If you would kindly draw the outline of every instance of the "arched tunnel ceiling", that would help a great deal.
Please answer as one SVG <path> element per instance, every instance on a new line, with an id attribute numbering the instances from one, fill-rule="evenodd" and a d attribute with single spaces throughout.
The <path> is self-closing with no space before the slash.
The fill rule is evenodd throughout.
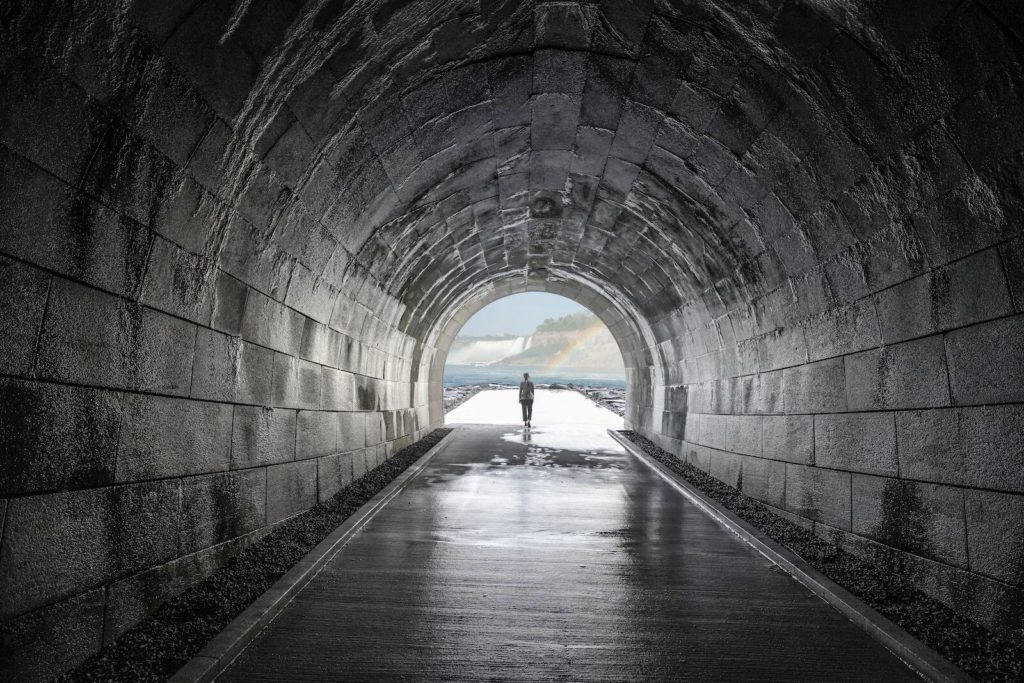
<path id="1" fill-rule="evenodd" d="M 1005 73 L 1021 50 L 1019 32 L 1000 24 L 984 3 L 833 3 L 479 2 L 309 3 L 302 7 L 245 2 L 223 22 L 222 43 L 250 22 L 266 26 L 266 64 L 244 98 L 222 93 L 222 109 L 233 117 L 237 139 L 224 155 L 223 195 L 242 195 L 258 178 L 252 162 L 261 154 L 283 190 L 302 199 L 279 209 L 261 237 L 297 254 L 347 252 L 339 259 L 306 259 L 313 275 L 334 288 L 367 274 L 402 305 L 389 313 L 405 332 L 418 338 L 446 315 L 467 288 L 510 273 L 543 278 L 554 271 L 598 285 L 614 301 L 627 302 L 657 330 L 673 315 L 695 336 L 731 312 L 731 325 L 758 330 L 772 313 L 767 297 L 799 301 L 799 315 L 812 315 L 858 297 L 874 267 L 871 240 L 908 252 L 923 251 L 912 213 L 973 173 L 971 136 L 959 123 L 957 107 L 978 86 L 1013 87 Z M 179 27 L 142 5 L 140 23 L 165 36 L 165 48 L 200 83 L 224 90 L 225 76 L 215 65 L 190 63 L 177 37 L 194 29 L 194 16 Z M 1000 212 L 998 190 L 977 182 L 973 208 Z M 226 226 L 217 247 L 223 260 L 230 258 Z"/>

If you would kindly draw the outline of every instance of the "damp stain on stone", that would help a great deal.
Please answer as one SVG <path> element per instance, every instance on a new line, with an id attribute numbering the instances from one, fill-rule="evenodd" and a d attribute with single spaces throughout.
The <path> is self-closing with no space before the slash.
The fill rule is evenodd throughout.
<path id="1" fill-rule="evenodd" d="M 934 552 L 928 533 L 933 514 L 924 499 L 917 483 L 898 479 L 889 479 L 885 484 L 882 491 L 880 503 L 881 519 L 871 530 L 871 536 L 893 547 L 919 555 L 930 556 Z"/>

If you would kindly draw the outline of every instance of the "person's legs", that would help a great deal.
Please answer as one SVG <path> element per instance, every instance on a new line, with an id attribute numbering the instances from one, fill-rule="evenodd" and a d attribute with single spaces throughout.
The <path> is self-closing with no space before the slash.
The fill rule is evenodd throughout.
<path id="1" fill-rule="evenodd" d="M 530 402 L 524 400 L 520 401 L 522 410 L 523 422 L 525 423 L 529 420 L 528 407 Z"/>
<path id="2" fill-rule="evenodd" d="M 533 400 L 528 400 L 524 402 L 524 411 L 525 419 L 529 425 L 532 420 L 532 414 Z"/>

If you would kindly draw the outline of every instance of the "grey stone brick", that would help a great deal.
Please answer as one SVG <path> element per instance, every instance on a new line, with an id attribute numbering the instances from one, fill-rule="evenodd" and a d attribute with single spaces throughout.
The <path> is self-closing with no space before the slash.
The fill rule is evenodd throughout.
<path id="1" fill-rule="evenodd" d="M 51 289 L 50 304 L 40 344 L 38 366 L 40 376 L 67 382 L 185 395 L 189 388 L 195 333 L 194 325 L 101 292 L 56 278 Z"/>
<path id="2" fill-rule="evenodd" d="M 756 499 L 774 506 L 780 507 L 784 505 L 784 500 L 786 476 L 786 465 L 782 462 L 751 457 L 747 457 L 742 460 L 742 492 Z"/>
<path id="3" fill-rule="evenodd" d="M 762 425 L 763 457 L 775 460 L 807 464 L 814 464 L 814 440 L 813 417 L 809 415 L 798 415 L 796 416 L 764 416 Z"/>
<path id="4" fill-rule="evenodd" d="M 237 336 L 241 334 L 243 318 L 248 292 L 248 288 L 242 282 L 222 271 L 218 271 L 213 299 L 213 308 L 211 322 L 212 327 L 228 335 Z"/>
<path id="5" fill-rule="evenodd" d="M 0 450 L 5 454 L 0 460 L 0 495 L 12 496 L 64 488 L 80 488 L 113 483 L 117 442 L 121 417 L 121 395 L 116 392 L 25 381 L 0 379 Z"/>
<path id="6" fill-rule="evenodd" d="M 369 443 L 368 425 L 372 425 L 379 429 L 379 415 L 356 412 L 337 413 L 338 427 L 338 450 L 343 452 L 361 449 L 368 445 L 375 445 Z"/>
<path id="7" fill-rule="evenodd" d="M 205 473 L 227 470 L 230 462 L 232 422 L 232 409 L 230 405 L 144 395 L 129 395 L 124 398 L 124 414 L 117 451 L 117 482 L 124 482 Z"/>
<path id="8" fill-rule="evenodd" d="M 1012 304 L 995 248 L 993 248 L 882 291 L 877 296 L 877 304 L 884 341 L 890 343 L 967 325 L 1012 313 Z"/>
<path id="9" fill-rule="evenodd" d="M 272 524 L 312 507 L 317 501 L 317 460 L 306 460 L 272 465 L 267 468 L 267 498 L 266 511 L 268 524 Z"/>
<path id="10" fill-rule="evenodd" d="M 847 410 L 846 395 L 846 378 L 843 358 L 835 358 L 792 368 L 786 368 L 783 377 L 783 405 L 786 412 L 790 414 L 825 412 L 838 412 Z"/>
<path id="11" fill-rule="evenodd" d="M 850 530 L 851 500 L 851 473 L 787 463 L 786 468 L 785 509 L 804 518 L 846 530 Z"/>
<path id="12" fill-rule="evenodd" d="M 344 453 L 317 458 L 318 501 L 322 502 L 328 500 L 344 487 L 351 483 L 353 479 L 353 464 L 351 454 Z"/>
<path id="13" fill-rule="evenodd" d="M 815 465 L 864 473 L 896 476 L 898 468 L 897 462 L 895 421 L 893 413 L 858 413 L 852 414 L 814 415 L 815 447 Z"/>
<path id="14" fill-rule="evenodd" d="M 806 343 L 803 329 L 798 327 L 788 327 L 765 335 L 759 339 L 758 348 L 758 358 L 759 368 L 763 371 L 774 370 L 803 364 L 808 361 Z"/>
<path id="15" fill-rule="evenodd" d="M 847 357 L 845 362 L 848 409 L 853 410 L 938 407 L 949 405 L 949 383 L 945 359 L 945 349 L 941 335 L 934 336 L 867 351 Z"/>
<path id="16" fill-rule="evenodd" d="M 356 377 L 350 373 L 326 367 L 322 367 L 322 406 L 325 410 L 346 411 L 354 410 L 356 406 Z"/>
<path id="17" fill-rule="evenodd" d="M 177 552 L 180 494 L 178 481 L 170 481 L 39 495 L 15 499 L 10 504 L 7 514 L 3 550 L 0 560 L 0 615 L 12 616 L 82 592 L 92 587 L 171 559 Z"/>
<path id="18" fill-rule="evenodd" d="M 1024 585 L 1024 535 L 1020 532 L 1024 525 L 1024 496 L 968 489 L 964 492 L 965 498 L 968 542 L 969 546 L 971 570 L 1017 586 Z"/>
<path id="19" fill-rule="evenodd" d="M 320 457 L 338 452 L 338 421 L 335 413 L 323 411 L 299 411 L 297 421 L 296 452 L 296 460 Z"/>
<path id="20" fill-rule="evenodd" d="M 1024 238 L 1018 238 L 999 246 L 999 250 L 1014 304 L 1014 308 L 1017 313 L 1024 313 Z"/>
<path id="21" fill-rule="evenodd" d="M 15 375 L 26 375 L 32 368 L 36 343 L 42 323 L 50 280 L 50 276 L 29 266 L 0 256 L 0 372 Z"/>
<path id="22" fill-rule="evenodd" d="M 299 354 L 304 324 L 304 316 L 278 302 L 255 290 L 249 289 L 242 321 L 242 335 L 244 339 L 292 356 Z"/>
<path id="23" fill-rule="evenodd" d="M 728 429 L 727 446 L 728 450 L 738 453 L 748 455 L 761 456 L 761 450 L 762 416 L 728 416 L 727 421 Z"/>
<path id="24" fill-rule="evenodd" d="M 710 455 L 710 468 L 709 473 L 717 479 L 737 489 L 741 484 L 741 477 L 742 463 L 745 458 L 736 454 L 724 451 L 713 451 Z"/>
<path id="25" fill-rule="evenodd" d="M 967 568 L 967 541 L 964 514 L 963 489 L 946 486 L 855 474 L 852 483 L 852 531 L 900 549 L 964 568 Z"/>
<path id="26" fill-rule="evenodd" d="M 271 401 L 271 394 L 274 352 L 258 346 L 244 342 L 238 337 L 232 337 L 201 327 L 197 332 L 195 353 L 193 364 L 190 396 L 197 398 L 220 401 L 231 401 L 269 405 Z"/>
<path id="27" fill-rule="evenodd" d="M 859 351 L 876 346 L 881 342 L 878 321 L 873 303 L 870 299 L 863 299 L 845 308 L 838 310 L 807 322 L 806 335 L 809 360 L 814 361 Z"/>
<path id="28" fill-rule="evenodd" d="M 1024 492 L 1024 470 L 1019 466 L 1024 458 L 1024 406 L 985 406 L 954 409 L 903 412 L 897 413 L 897 428 L 901 475 L 908 478 L 961 485 Z"/>
<path id="29" fill-rule="evenodd" d="M 962 405 L 999 402 L 1024 401 L 1024 315 L 989 322 L 950 332 L 946 336 L 946 350 L 954 404 Z"/>
<path id="30" fill-rule="evenodd" d="M 2 634 L 5 656 L 0 659 L 0 679 L 11 681 L 45 681 L 53 679 L 82 662 L 101 647 L 105 600 L 104 590 L 100 588 L 5 621 Z"/>
<path id="31" fill-rule="evenodd" d="M 242 536 L 264 526 L 266 519 L 267 490 L 266 485 L 267 470 L 261 468 L 237 472 L 231 472 L 188 478 L 182 481 L 182 511 L 178 553 L 184 555 Z"/>
<path id="32" fill-rule="evenodd" d="M 238 469 L 294 460 L 295 456 L 297 414 L 294 410 L 235 405 L 234 410 L 231 453 L 231 469 Z"/>

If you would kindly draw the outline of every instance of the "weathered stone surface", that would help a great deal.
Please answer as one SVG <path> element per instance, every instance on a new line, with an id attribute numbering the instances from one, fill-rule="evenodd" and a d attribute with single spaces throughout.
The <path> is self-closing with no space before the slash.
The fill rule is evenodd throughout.
<path id="1" fill-rule="evenodd" d="M 179 482 L 168 481 L 40 495 L 16 499 L 10 503 L 6 518 L 3 550 L 0 554 L 0 615 L 12 616 L 78 593 L 124 575 L 168 560 L 176 556 L 180 499 Z"/>
<path id="2" fill-rule="evenodd" d="M 922 480 L 1011 491 L 1024 492 L 1024 474 L 1019 466 L 1024 454 L 1024 409 L 1019 406 L 985 406 L 954 409 L 900 412 L 896 416 L 901 476 Z"/>
<path id="3" fill-rule="evenodd" d="M 814 416 L 815 465 L 850 471 L 893 476 L 897 474 L 898 466 L 897 462 L 895 421 L 892 413 L 859 413 L 853 414 L 818 415 Z"/>
<path id="4" fill-rule="evenodd" d="M 195 330 L 193 325 L 133 303 L 58 278 L 52 284 L 47 318 L 44 323 L 37 364 L 41 376 L 59 381 L 119 388 L 130 388 L 179 395 L 188 394 Z"/>
<path id="5" fill-rule="evenodd" d="M 782 462 L 751 457 L 742 459 L 742 491 L 749 496 L 761 501 L 780 508 L 784 505 L 786 474 L 786 465 Z"/>
<path id="6" fill-rule="evenodd" d="M 728 450 L 738 453 L 748 455 L 761 456 L 761 450 L 762 416 L 728 416 L 728 429 L 727 446 Z"/>
<path id="7" fill-rule="evenodd" d="M 273 351 L 244 342 L 239 338 L 200 328 L 196 338 L 196 351 L 193 363 L 190 395 L 195 398 L 217 401 L 235 401 L 241 403 L 270 405 L 273 362 Z"/>
<path id="8" fill-rule="evenodd" d="M 229 468 L 232 434 L 232 406 L 223 404 L 141 395 L 129 395 L 124 398 L 124 415 L 117 450 L 117 481 L 124 482 L 203 473 L 225 470 Z"/>
<path id="9" fill-rule="evenodd" d="M 49 680 L 74 667 L 98 650 L 102 642 L 105 597 L 103 589 L 97 589 L 69 599 L 50 605 L 0 624 L 0 648 L 6 655 L 0 659 L 0 674 L 5 680 L 42 681 Z"/>
<path id="10" fill-rule="evenodd" d="M 267 470 L 261 468 L 239 472 L 229 472 L 188 478 L 182 482 L 182 510 L 178 553 L 184 555 L 245 535 L 265 525 L 267 494 L 266 486 Z"/>
<path id="11" fill-rule="evenodd" d="M 317 499 L 317 460 L 307 460 L 268 466 L 266 475 L 267 497 L 266 507 L 267 523 L 272 524 L 304 510 L 315 504 Z"/>
<path id="12" fill-rule="evenodd" d="M 369 415 L 365 413 L 339 413 L 337 417 L 338 421 L 338 451 L 345 452 L 361 449 L 369 444 L 368 425 L 372 423 L 376 429 L 379 418 L 375 415 Z"/>
<path id="13" fill-rule="evenodd" d="M 20 495 L 49 490 L 107 485 L 113 483 L 123 398 L 115 392 L 17 380 L 0 380 L 0 449 L 5 455 L 0 461 L 0 495 Z"/>
<path id="14" fill-rule="evenodd" d="M 36 342 L 42 322 L 50 280 L 47 274 L 24 264 L 0 257 L 0 318 L 3 334 L 0 338 L 0 371 L 15 375 L 24 375 L 30 371 L 33 364 Z"/>
<path id="15" fill-rule="evenodd" d="M 338 419 L 336 413 L 324 411 L 298 411 L 296 430 L 296 459 L 304 459 L 320 457 L 338 452 Z"/>
<path id="16" fill-rule="evenodd" d="M 787 413 L 841 412 L 847 409 L 846 377 L 843 358 L 837 358 L 786 369 L 783 378 L 783 405 Z"/>
<path id="17" fill-rule="evenodd" d="M 775 460 L 807 464 L 813 464 L 814 448 L 814 437 L 813 416 L 798 415 L 796 416 L 765 416 L 762 423 L 763 457 Z"/>
<path id="18" fill-rule="evenodd" d="M 965 498 L 966 521 L 971 570 L 1019 587 L 1024 585 L 1024 538 L 1021 534 L 1021 529 L 1024 524 L 1024 496 L 968 489 L 964 492 Z"/>
<path id="19" fill-rule="evenodd" d="M 882 477 L 854 474 L 852 485 L 852 531 L 894 547 L 963 568 L 967 568 L 967 539 L 964 515 L 964 494 L 962 489 Z"/>
<path id="20" fill-rule="evenodd" d="M 954 331 L 946 336 L 946 349 L 949 366 L 953 402 L 961 405 L 999 402 L 1024 401 L 1024 316 L 1016 316 Z"/>
<path id="21" fill-rule="evenodd" d="M 854 411 L 887 409 L 939 407 L 950 405 L 949 382 L 945 359 L 945 349 L 941 335 L 934 335 L 922 339 L 855 354 L 845 358 L 847 397 L 847 407 Z"/>
<path id="22" fill-rule="evenodd" d="M 294 460 L 295 456 L 297 412 L 292 410 L 251 406 L 234 406 L 231 449 L 231 469 L 238 469 Z"/>
<path id="23" fill-rule="evenodd" d="M 317 458 L 318 501 L 322 502 L 331 498 L 342 488 L 353 481 L 353 458 L 351 453 L 340 453 L 333 455 Z"/>
<path id="24" fill-rule="evenodd" d="M 802 517 L 842 529 L 849 530 L 851 523 L 851 473 L 786 463 L 785 509 Z"/>

